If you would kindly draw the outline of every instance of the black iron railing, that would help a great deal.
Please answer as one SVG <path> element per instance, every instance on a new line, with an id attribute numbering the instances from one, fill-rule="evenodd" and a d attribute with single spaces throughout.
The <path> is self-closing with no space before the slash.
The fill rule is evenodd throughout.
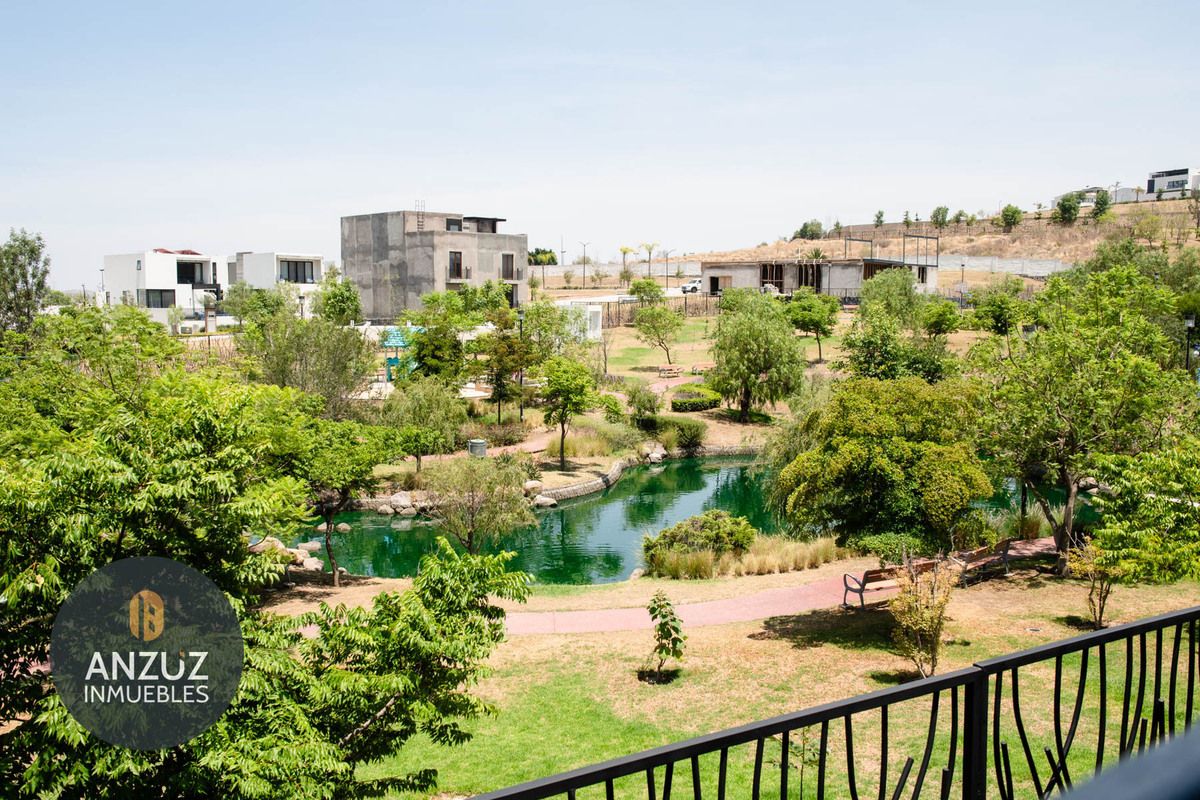
<path id="1" fill-rule="evenodd" d="M 1200 606 L 1088 634 L 977 663 L 960 670 L 672 744 L 482 795 L 482 800 L 527 800 L 563 796 L 569 799 L 628 797 L 671 800 L 672 792 L 695 799 L 735 797 L 848 797 L 965 799 L 1047 797 L 1088 779 L 1113 760 L 1128 758 L 1191 727 L 1196 698 L 1197 634 Z M 808 767 L 811 782 L 803 790 L 796 787 L 800 767 Z"/>

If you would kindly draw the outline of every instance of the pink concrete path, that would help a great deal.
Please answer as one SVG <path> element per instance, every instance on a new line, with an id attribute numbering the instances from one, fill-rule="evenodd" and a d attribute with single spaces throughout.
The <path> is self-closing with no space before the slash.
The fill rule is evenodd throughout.
<path id="1" fill-rule="evenodd" d="M 842 602 L 844 585 L 841 575 L 799 586 L 771 589 L 744 596 L 680 605 L 677 610 L 685 628 L 749 621 L 839 606 Z M 533 612 L 511 612 L 506 615 L 506 627 L 509 634 L 517 635 L 563 633 L 593 633 L 650 629 L 653 625 L 644 607 L 592 610 Z M 1010 557 L 1023 558 L 1053 554 L 1055 550 L 1053 539 L 1049 537 L 1037 540 L 1014 542 L 1010 549 Z M 895 590 L 868 591 L 867 603 L 875 602 L 891 596 Z M 857 602 L 852 594 L 849 602 Z"/>

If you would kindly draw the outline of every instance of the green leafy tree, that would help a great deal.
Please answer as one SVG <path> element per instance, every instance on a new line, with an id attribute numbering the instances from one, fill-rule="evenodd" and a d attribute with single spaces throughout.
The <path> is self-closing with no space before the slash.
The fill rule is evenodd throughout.
<path id="1" fill-rule="evenodd" d="M 521 389 L 516 379 L 516 375 L 526 361 L 524 344 L 512 326 L 511 315 L 505 315 L 505 321 L 491 333 L 480 339 L 481 352 L 486 358 L 486 374 L 491 390 L 490 400 L 496 404 L 496 424 L 502 423 L 502 404 L 507 401 L 511 401 L 520 396 Z"/>
<path id="2" fill-rule="evenodd" d="M 961 209 L 958 209 L 950 220 L 955 224 L 956 228 L 960 228 L 967 218 L 966 212 Z"/>
<path id="3" fill-rule="evenodd" d="M 313 513 L 323 520 L 324 543 L 332 574 L 333 586 L 340 586 L 340 574 L 333 548 L 334 517 L 349 508 L 355 496 L 373 489 L 377 482 L 373 474 L 374 466 L 387 458 L 378 433 L 358 423 L 317 420 L 307 430 L 308 442 L 304 451 L 302 473 L 309 486 Z"/>
<path id="4" fill-rule="evenodd" d="M 985 330 L 1007 339 L 1016 329 L 1025 315 L 1025 304 L 1018 298 L 1023 289 L 1023 282 L 1014 276 L 1006 276 L 1004 279 L 973 294 L 975 318 Z"/>
<path id="5" fill-rule="evenodd" d="M 655 593 L 647 607 L 654 629 L 655 644 L 651 655 L 652 671 L 660 678 L 663 673 L 663 668 L 668 660 L 673 659 L 679 661 L 683 660 L 686 636 L 683 632 L 682 623 L 671 602 L 664 591 L 660 590 Z"/>
<path id="6" fill-rule="evenodd" d="M 927 301 L 921 308 L 919 314 L 919 324 L 928 337 L 933 338 L 946 336 L 959 330 L 961 322 L 961 316 L 957 306 L 954 302 L 943 299 Z"/>
<path id="7" fill-rule="evenodd" d="M 906 327 L 911 329 L 916 328 L 919 322 L 919 311 L 928 298 L 918 291 L 915 277 L 911 270 L 904 268 L 882 270 L 873 277 L 863 282 L 860 295 L 861 305 L 880 308 L 898 320 Z"/>
<path id="8" fill-rule="evenodd" d="M 558 425 L 560 432 L 560 468 L 566 468 L 565 440 L 570 423 L 577 416 L 585 412 L 595 404 L 594 384 L 590 371 L 585 364 L 560 356 L 555 356 L 548 360 L 543 367 L 544 385 L 541 394 L 544 404 L 545 424 Z"/>
<path id="9" fill-rule="evenodd" d="M 813 219 L 803 223 L 800 228 L 793 233 L 792 239 L 816 240 L 822 238 L 824 231 L 822 224 L 817 220 Z"/>
<path id="10" fill-rule="evenodd" d="M 523 490 L 524 474 L 516 463 L 494 458 L 452 458 L 429 468 L 426 480 L 434 515 L 441 529 L 455 538 L 468 553 L 474 554 L 512 530 L 532 523 L 534 518 Z"/>
<path id="11" fill-rule="evenodd" d="M 528 264 L 541 266 L 546 265 L 557 265 L 558 261 L 556 253 L 552 250 L 544 248 L 536 248 L 528 252 Z"/>
<path id="12" fill-rule="evenodd" d="M 446 382 L 455 382 L 462 376 L 465 366 L 464 357 L 465 353 L 461 336 L 468 329 L 482 323 L 482 316 L 468 312 L 464 306 L 463 297 L 459 292 L 441 292 L 422 295 L 422 308 L 405 312 L 404 319 L 415 327 L 410 336 L 410 350 L 417 374 L 439 378 Z"/>
<path id="13" fill-rule="evenodd" d="M 818 362 L 823 361 L 822 340 L 833 334 L 840 305 L 837 299 L 830 296 L 817 294 L 808 289 L 794 294 L 790 302 L 785 306 L 787 317 L 795 329 L 815 337 L 818 348 Z"/>
<path id="14" fill-rule="evenodd" d="M 885 219 L 885 215 L 883 210 L 879 210 L 875 213 L 874 220 L 874 227 L 879 228 L 884 224 Z"/>
<path id="15" fill-rule="evenodd" d="M 626 395 L 631 411 L 631 415 L 635 422 L 642 423 L 655 417 L 662 408 L 662 396 L 641 384 L 633 384 L 626 389 Z"/>
<path id="16" fill-rule="evenodd" d="M 808 535 L 836 534 L 841 544 L 869 534 L 905 534 L 924 542 L 931 551 L 951 548 L 957 527 L 973 513 L 971 503 L 992 493 L 991 485 L 971 441 L 963 437 L 974 413 L 970 388 L 956 381 L 930 385 L 916 376 L 895 380 L 851 379 L 836 385 L 828 402 L 811 413 L 804 426 L 812 444 L 781 471 L 771 494 L 777 510 L 797 534 Z"/>
<path id="17" fill-rule="evenodd" d="M 0 247 L 0 331 L 28 332 L 32 326 L 37 312 L 45 305 L 48 292 L 47 278 L 49 273 L 50 259 L 45 253 L 45 243 L 40 234 L 30 234 L 23 229 L 19 231 L 10 230 L 10 237 Z"/>
<path id="18" fill-rule="evenodd" d="M 1055 209 L 1057 220 L 1061 223 L 1067 225 L 1073 224 L 1078 218 L 1081 205 L 1079 193 L 1071 192 L 1060 197 L 1056 204 Z"/>
<path id="19" fill-rule="evenodd" d="M 999 218 L 1001 225 L 1006 232 L 1010 232 L 1022 222 L 1024 214 L 1018 206 L 1011 204 L 1006 204 L 1001 211 Z"/>
<path id="20" fill-rule="evenodd" d="M 940 230 L 945 228 L 949 221 L 949 208 L 946 206 L 938 206 L 931 212 L 930 221 L 934 227 Z"/>
<path id="21" fill-rule="evenodd" d="M 940 381 L 955 371 L 956 363 L 954 357 L 947 351 L 944 339 L 934 338 L 923 342 L 910 340 L 903 334 L 899 321 L 878 306 L 865 306 L 860 309 L 851 328 L 843 338 L 843 345 L 846 351 L 844 367 L 857 377 L 884 379 L 918 376 L 930 382 Z"/>
<path id="22" fill-rule="evenodd" d="M 343 327 L 323 318 L 301 319 L 284 310 L 259 323 L 250 323 L 239 339 L 239 345 L 248 357 L 247 372 L 252 379 L 273 385 L 291 387 L 321 397 L 325 404 L 325 414 L 333 418 L 347 417 L 351 412 L 354 394 L 363 389 L 375 363 L 375 345 L 354 329 Z"/>
<path id="23" fill-rule="evenodd" d="M 523 328 L 528 350 L 527 355 L 529 364 L 536 365 L 555 355 L 562 355 L 572 348 L 585 343 L 586 323 L 583 310 L 573 306 L 561 306 L 546 298 L 523 306 L 524 314 Z"/>
<path id="24" fill-rule="evenodd" d="M 178 335 L 181 324 L 184 318 L 184 313 L 182 308 L 177 305 L 172 305 L 166 312 L 168 328 L 172 335 Z"/>
<path id="25" fill-rule="evenodd" d="M 1093 205 L 1090 213 L 1093 219 L 1098 220 L 1108 212 L 1112 204 L 1111 195 L 1106 189 L 1099 189 L 1096 193 Z"/>
<path id="26" fill-rule="evenodd" d="M 642 305 L 650 305 L 665 303 L 665 291 L 658 285 L 656 281 L 650 278 L 634 280 L 630 288 L 630 293 L 637 298 Z"/>
<path id="27" fill-rule="evenodd" d="M 422 470 L 422 457 L 454 451 L 462 426 L 468 421 L 465 406 L 455 390 L 435 378 L 422 377 L 397 388 L 385 401 L 382 412 L 382 421 L 398 431 L 400 445 L 404 453 L 415 457 L 417 472 Z"/>
<path id="28" fill-rule="evenodd" d="M 232 316 L 237 320 L 240 329 L 243 325 L 244 321 L 249 315 L 252 301 L 255 291 L 250 285 L 243 281 L 233 283 L 227 288 L 221 301 L 222 310 Z"/>
<path id="29" fill-rule="evenodd" d="M 900 652 L 914 664 L 923 679 L 935 674 L 940 658 L 946 613 L 956 580 L 947 568 L 940 564 L 925 572 L 919 572 L 909 564 L 898 573 L 898 594 L 888 602 L 889 609 L 896 623 L 892 634 Z"/>
<path id="30" fill-rule="evenodd" d="M 751 410 L 786 397 L 797 384 L 803 374 L 804 362 L 802 350 L 780 302 L 770 296 L 747 290 L 738 290 L 725 293 L 735 310 L 725 311 L 718 317 L 712 350 L 714 365 L 708 382 L 725 400 L 738 404 L 740 422 L 749 422 Z"/>
<path id="31" fill-rule="evenodd" d="M 911 229 L 913 222 L 910 215 L 910 211 L 906 210 L 903 217 L 903 224 L 906 229 Z"/>
<path id="32" fill-rule="evenodd" d="M 638 339 L 649 346 L 662 349 L 666 357 L 668 364 L 672 364 L 670 348 L 679 339 L 684 323 L 683 315 L 663 305 L 651 305 L 638 309 L 634 321 Z"/>
<path id="33" fill-rule="evenodd" d="M 357 286 L 347 277 L 342 277 L 338 269 L 331 266 L 324 274 L 313 301 L 313 310 L 315 314 L 338 325 L 347 325 L 362 318 L 361 303 Z"/>
<path id="34" fill-rule="evenodd" d="M 981 404 L 985 451 L 1001 469 L 1023 481 L 1052 526 L 1059 555 L 1059 570 L 1065 572 L 1067 553 L 1075 538 L 1075 520 L 1080 484 L 1094 467 L 1094 458 L 1152 451 L 1167 444 L 1192 417 L 1195 395 L 1185 375 L 1169 367 L 1177 349 L 1156 321 L 1172 311 L 1175 299 L 1170 290 L 1152 283 L 1130 266 L 1093 274 L 1054 276 L 1033 304 L 1039 329 L 1027 339 L 1014 340 L 1006 350 L 986 341 L 977 347 L 976 366 L 986 374 L 988 389 Z M 1059 511 L 1044 488 L 1047 484 L 1060 490 L 1066 500 Z"/>

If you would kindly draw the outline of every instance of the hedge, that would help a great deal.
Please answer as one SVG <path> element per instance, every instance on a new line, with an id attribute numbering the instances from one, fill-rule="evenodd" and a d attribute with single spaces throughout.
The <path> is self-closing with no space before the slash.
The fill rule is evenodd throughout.
<path id="1" fill-rule="evenodd" d="M 715 408 L 720 405 L 721 396 L 707 387 L 698 385 L 680 389 L 675 392 L 671 400 L 671 411 L 676 412 L 690 412 L 707 410 Z"/>

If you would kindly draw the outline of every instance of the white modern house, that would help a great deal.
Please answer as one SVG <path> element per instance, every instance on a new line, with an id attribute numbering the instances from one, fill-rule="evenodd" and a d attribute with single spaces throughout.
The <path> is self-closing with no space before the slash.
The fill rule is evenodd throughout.
<path id="1" fill-rule="evenodd" d="M 294 285 L 306 302 L 316 290 L 323 276 L 323 255 L 311 254 L 272 252 L 238 252 L 227 259 L 227 287 L 241 281 L 256 289 L 271 289 L 281 282 Z"/>
<path id="2" fill-rule="evenodd" d="M 191 249 L 173 250 L 157 248 L 149 251 L 103 256 L 102 303 L 106 305 L 122 304 L 133 305 L 146 309 L 152 318 L 164 324 L 168 323 L 167 312 L 173 306 L 180 306 L 186 319 L 203 320 L 206 300 L 210 305 L 221 298 L 222 290 L 218 279 L 216 259 Z"/>

